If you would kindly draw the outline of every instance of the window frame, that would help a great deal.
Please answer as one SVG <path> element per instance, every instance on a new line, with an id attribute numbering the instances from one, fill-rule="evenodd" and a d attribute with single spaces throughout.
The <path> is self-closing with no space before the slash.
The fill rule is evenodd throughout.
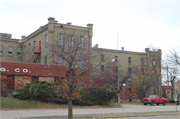
<path id="1" fill-rule="evenodd" d="M 102 54 L 99 56 L 101 57 L 101 61 L 104 61 L 104 55 Z"/>
<path id="2" fill-rule="evenodd" d="M 64 37 L 62 33 L 59 33 L 58 36 L 58 44 L 59 46 L 63 46 L 63 37 Z M 61 38 L 61 39 L 60 40 L 60 38 Z M 61 42 L 60 43 L 60 41 L 61 41 Z"/>
<path id="3" fill-rule="evenodd" d="M 131 64 L 132 63 L 131 58 L 132 57 L 128 57 L 128 64 Z"/>
<path id="4" fill-rule="evenodd" d="M 31 44 L 29 42 L 28 49 L 28 54 L 30 57 L 30 48 Z"/>
<path id="5" fill-rule="evenodd" d="M 69 47 L 74 47 L 74 38 L 75 37 L 71 36 L 69 38 Z"/>
<path id="6" fill-rule="evenodd" d="M 22 48 L 23 47 L 17 47 L 17 56 L 20 57 L 22 56 Z M 20 48 L 21 50 L 21 52 L 18 51 L 18 48 Z"/>
<path id="7" fill-rule="evenodd" d="M 104 65 L 101 65 L 101 72 L 104 72 Z"/>
<path id="8" fill-rule="evenodd" d="M 58 65 L 63 66 L 63 57 L 62 56 L 58 56 L 58 60 Z M 60 59 L 61 57 L 61 60 L 59 60 Z"/>
<path id="9" fill-rule="evenodd" d="M 45 47 L 47 47 L 48 37 L 47 33 L 45 36 Z"/>
<path id="10" fill-rule="evenodd" d="M 45 63 L 43 64 L 47 65 L 47 56 L 45 56 Z"/>
<path id="11" fill-rule="evenodd" d="M 145 59 L 141 58 L 141 65 L 144 65 L 144 60 Z"/>
<path id="12" fill-rule="evenodd" d="M 84 68 L 84 64 L 83 63 L 84 61 L 82 57 L 79 59 L 79 66 L 80 68 Z"/>
<path id="13" fill-rule="evenodd" d="M 0 45 L 0 55 L 3 55 L 4 47 L 3 45 Z"/>
<path id="14" fill-rule="evenodd" d="M 12 56 L 13 52 L 13 46 L 8 46 L 8 56 Z M 9 51 L 9 48 L 12 47 L 12 51 Z"/>
<path id="15" fill-rule="evenodd" d="M 128 73 L 132 73 L 132 68 L 130 67 L 128 67 Z"/>
<path id="16" fill-rule="evenodd" d="M 24 46 L 24 52 L 23 50 L 24 54 L 24 58 L 26 55 L 26 46 Z"/>
<path id="17" fill-rule="evenodd" d="M 79 39 L 79 46 L 80 48 L 84 48 L 84 37 L 82 35 Z M 82 40 L 82 41 L 81 42 L 81 40 Z"/>

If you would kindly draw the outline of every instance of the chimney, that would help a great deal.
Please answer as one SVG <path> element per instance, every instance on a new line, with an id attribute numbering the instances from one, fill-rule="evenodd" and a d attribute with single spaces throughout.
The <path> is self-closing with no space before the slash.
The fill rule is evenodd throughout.
<path id="1" fill-rule="evenodd" d="M 22 35 L 21 38 L 23 39 L 27 36 Z"/>
<path id="2" fill-rule="evenodd" d="M 161 49 L 158 49 L 158 52 L 161 52 Z"/>
<path id="3" fill-rule="evenodd" d="M 98 48 L 98 44 L 97 43 L 94 47 L 94 48 Z"/>
<path id="4" fill-rule="evenodd" d="M 121 47 L 122 51 L 124 51 L 124 47 Z"/>
<path id="5" fill-rule="evenodd" d="M 146 53 L 149 52 L 149 48 L 145 48 Z"/>
<path id="6" fill-rule="evenodd" d="M 55 18 L 49 17 L 48 19 L 49 23 L 54 23 Z"/>
<path id="7" fill-rule="evenodd" d="M 67 22 L 67 25 L 71 25 L 71 22 Z"/>

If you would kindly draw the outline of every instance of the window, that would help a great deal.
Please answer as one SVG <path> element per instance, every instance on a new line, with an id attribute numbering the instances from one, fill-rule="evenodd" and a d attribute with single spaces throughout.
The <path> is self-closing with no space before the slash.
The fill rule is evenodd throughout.
<path id="1" fill-rule="evenodd" d="M 128 63 L 131 64 L 131 57 L 128 57 Z"/>
<path id="2" fill-rule="evenodd" d="M 101 54 L 101 61 L 104 61 L 104 56 L 105 55 Z"/>
<path id="3" fill-rule="evenodd" d="M 4 46 L 0 45 L 0 55 L 3 55 L 3 47 Z"/>
<path id="4" fill-rule="evenodd" d="M 13 48 L 14 47 L 10 46 L 8 48 L 8 55 L 11 56 L 12 56 Z"/>
<path id="5" fill-rule="evenodd" d="M 79 47 L 83 48 L 84 46 L 84 37 L 80 37 L 79 42 Z"/>
<path id="6" fill-rule="evenodd" d="M 69 39 L 69 47 L 73 47 L 74 45 L 74 40 L 72 36 L 70 36 Z"/>
<path id="7" fill-rule="evenodd" d="M 142 57 L 141 59 L 141 65 L 145 64 L 144 63 L 144 59 Z"/>
<path id="8" fill-rule="evenodd" d="M 22 48 L 20 47 L 18 47 L 17 50 L 17 56 L 20 57 L 21 57 Z"/>
<path id="9" fill-rule="evenodd" d="M 83 58 L 80 58 L 79 65 L 80 63 L 80 68 L 83 68 L 84 66 L 83 62 Z"/>
<path id="10" fill-rule="evenodd" d="M 58 45 L 61 45 L 62 47 L 63 43 L 63 34 L 59 34 L 58 39 Z"/>
<path id="11" fill-rule="evenodd" d="M 131 67 L 128 67 L 128 73 L 131 73 Z"/>
<path id="12" fill-rule="evenodd" d="M 63 60 L 62 56 L 59 56 L 58 59 L 58 65 L 62 65 L 61 66 L 63 65 Z"/>
<path id="13" fill-rule="evenodd" d="M 38 81 L 39 81 L 39 76 L 32 76 L 32 78 L 31 82 Z"/>
<path id="14" fill-rule="evenodd" d="M 153 66 L 155 66 L 155 60 L 153 60 Z"/>
<path id="15" fill-rule="evenodd" d="M 24 58 L 26 55 L 26 46 L 24 46 Z"/>
<path id="16" fill-rule="evenodd" d="M 35 47 L 36 41 L 34 41 L 34 44 L 33 47 L 35 53 Z"/>
<path id="17" fill-rule="evenodd" d="M 115 61 L 118 62 L 118 56 L 115 56 Z"/>
<path id="18" fill-rule="evenodd" d="M 144 68 L 141 68 L 141 72 L 144 73 Z"/>
<path id="19" fill-rule="evenodd" d="M 38 58 L 38 63 L 41 63 L 41 58 Z"/>
<path id="20" fill-rule="evenodd" d="M 104 72 L 104 65 L 101 65 L 101 71 Z"/>
<path id="21" fill-rule="evenodd" d="M 30 55 L 30 45 L 29 43 L 28 55 Z"/>
<path id="22" fill-rule="evenodd" d="M 45 55 L 45 65 L 47 65 L 47 57 Z"/>
<path id="23" fill-rule="evenodd" d="M 45 36 L 45 47 L 47 47 L 48 37 L 47 33 Z"/>
<path id="24" fill-rule="evenodd" d="M 69 63 L 70 61 L 72 64 L 71 68 L 74 68 L 74 63 L 73 65 L 72 57 L 70 55 L 69 59 Z"/>
<path id="25" fill-rule="evenodd" d="M 61 77 L 54 77 L 54 84 L 58 85 L 59 84 L 62 82 Z"/>

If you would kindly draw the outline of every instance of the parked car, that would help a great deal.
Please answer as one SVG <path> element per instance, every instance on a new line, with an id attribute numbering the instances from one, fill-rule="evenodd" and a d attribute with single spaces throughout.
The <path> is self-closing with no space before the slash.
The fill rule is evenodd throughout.
<path id="1" fill-rule="evenodd" d="M 150 104 L 152 107 L 155 103 L 157 105 L 161 104 L 166 105 L 167 102 L 168 104 L 169 100 L 168 98 L 162 98 L 158 96 L 160 95 L 150 95 L 149 98 L 144 98 L 143 101 L 144 105 Z"/>

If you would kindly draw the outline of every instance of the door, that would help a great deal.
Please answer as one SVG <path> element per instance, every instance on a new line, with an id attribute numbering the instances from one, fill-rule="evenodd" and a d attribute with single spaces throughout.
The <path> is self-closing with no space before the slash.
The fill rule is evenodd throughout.
<path id="1" fill-rule="evenodd" d="M 41 52 L 41 39 L 39 42 L 39 52 Z"/>
<path id="2" fill-rule="evenodd" d="M 10 75 L 8 76 L 7 77 L 7 93 L 12 93 L 14 90 L 15 80 L 15 76 Z"/>

